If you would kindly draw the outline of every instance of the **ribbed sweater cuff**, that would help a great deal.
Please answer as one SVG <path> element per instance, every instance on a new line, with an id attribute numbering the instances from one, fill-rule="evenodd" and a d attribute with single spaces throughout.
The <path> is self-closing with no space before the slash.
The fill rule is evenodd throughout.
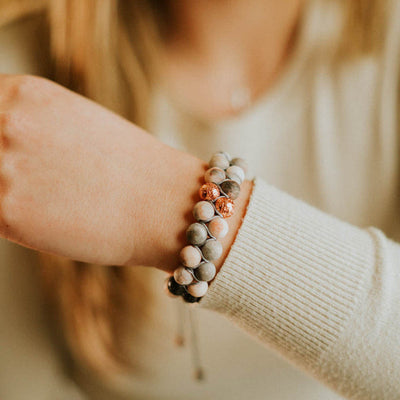
<path id="1" fill-rule="evenodd" d="M 369 266 L 374 263 L 375 255 L 373 234 L 368 229 L 364 230 L 345 223 L 270 186 L 259 176 L 253 180 L 254 185 L 244 219 L 234 242 L 222 267 L 199 306 L 217 311 L 232 319 L 247 331 L 297 363 L 314 364 L 321 355 L 336 339 L 350 317 L 360 297 Z"/>

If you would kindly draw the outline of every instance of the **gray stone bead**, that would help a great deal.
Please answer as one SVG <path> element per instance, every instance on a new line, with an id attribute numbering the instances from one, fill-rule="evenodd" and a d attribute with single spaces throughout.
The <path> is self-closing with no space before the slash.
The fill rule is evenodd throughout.
<path id="1" fill-rule="evenodd" d="M 203 262 L 194 270 L 194 274 L 196 278 L 200 281 L 205 281 L 207 282 L 212 280 L 215 276 L 216 272 L 216 268 L 214 264 L 210 262 Z"/>
<path id="2" fill-rule="evenodd" d="M 226 159 L 230 162 L 231 162 L 232 158 L 229 153 L 228 153 L 224 151 L 219 151 L 215 153 L 214 152 L 214 156 L 216 154 L 220 154 L 224 155 Z"/>
<path id="3" fill-rule="evenodd" d="M 197 223 L 192 223 L 188 228 L 186 232 L 186 237 L 188 242 L 193 245 L 202 246 L 205 242 L 208 236 L 207 230 L 203 224 L 199 223 L 195 222 Z"/>
<path id="4" fill-rule="evenodd" d="M 236 181 L 232 180 L 226 180 L 220 184 L 220 186 L 224 193 L 228 196 L 233 200 L 234 200 L 239 196 L 240 192 L 240 186 Z"/>
<path id="5" fill-rule="evenodd" d="M 231 165 L 233 165 L 238 166 L 242 168 L 245 173 L 245 175 L 248 171 L 248 164 L 244 159 L 240 158 L 234 158 L 233 160 L 232 158 Z"/>
<path id="6" fill-rule="evenodd" d="M 238 175 L 243 182 L 245 178 L 245 173 L 243 169 L 241 167 L 233 165 L 228 168 L 227 167 L 226 173 L 227 177 L 231 178 L 232 175 Z"/>
<path id="7" fill-rule="evenodd" d="M 214 239 L 208 239 L 202 247 L 201 250 L 203 255 L 206 260 L 211 261 L 217 260 L 222 254 L 222 246 L 220 242 Z"/>
<path id="8" fill-rule="evenodd" d="M 209 182 L 213 183 L 218 184 L 223 181 L 226 177 L 225 171 L 219 168 L 215 167 L 208 169 L 205 173 L 205 177 L 204 175 L 205 182 Z"/>
<path id="9" fill-rule="evenodd" d="M 237 175 L 235 174 L 230 174 L 229 179 L 230 179 L 236 182 L 240 185 L 241 185 L 243 180 Z"/>
<path id="10" fill-rule="evenodd" d="M 227 158 L 221 153 L 218 153 L 213 155 L 209 163 L 209 167 L 212 168 L 212 167 L 216 167 L 224 170 L 228 168 L 230 164 Z"/>

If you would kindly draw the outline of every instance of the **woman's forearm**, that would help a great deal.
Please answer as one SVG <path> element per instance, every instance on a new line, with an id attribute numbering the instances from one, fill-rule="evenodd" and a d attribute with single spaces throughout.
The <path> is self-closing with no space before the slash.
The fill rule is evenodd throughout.
<path id="1" fill-rule="evenodd" d="M 257 177 L 242 225 L 226 259 L 207 294 L 200 303 L 201 307 L 217 311 L 228 317 L 237 325 L 296 365 L 349 399 L 379 399 L 394 400 L 400 398 L 400 332 L 400 245 L 390 240 L 376 228 L 362 229 L 344 222 L 282 192 Z"/>

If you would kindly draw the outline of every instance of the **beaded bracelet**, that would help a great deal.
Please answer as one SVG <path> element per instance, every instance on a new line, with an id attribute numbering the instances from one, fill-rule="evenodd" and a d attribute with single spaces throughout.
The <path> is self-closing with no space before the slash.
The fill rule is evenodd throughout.
<path id="1" fill-rule="evenodd" d="M 201 201 L 196 203 L 193 210 L 193 215 L 197 222 L 191 223 L 186 232 L 186 237 L 189 244 L 182 248 L 180 255 L 181 265 L 175 269 L 173 275 L 166 279 L 165 288 L 168 294 L 174 296 L 181 296 L 186 303 L 198 303 L 208 290 L 208 283 L 216 276 L 216 268 L 212 261 L 219 259 L 222 254 L 222 244 L 217 240 L 225 237 L 228 232 L 229 228 L 225 218 L 233 215 L 235 208 L 234 200 L 240 195 L 240 185 L 244 181 L 247 170 L 247 163 L 241 158 L 232 159 L 228 153 L 220 151 L 213 155 L 209 163 L 209 168 L 205 173 L 204 179 L 206 183 L 201 186 L 199 193 Z"/>

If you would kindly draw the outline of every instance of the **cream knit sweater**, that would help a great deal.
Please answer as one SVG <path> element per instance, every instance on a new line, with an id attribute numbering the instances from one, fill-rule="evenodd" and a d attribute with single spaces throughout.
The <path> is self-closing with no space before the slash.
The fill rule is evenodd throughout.
<path id="1" fill-rule="evenodd" d="M 19 284 L 9 268 L 17 254 L 22 263 L 29 264 L 29 251 L 3 241 L 0 296 L 0 307 L 7 305 L 21 313 L 20 320 L 4 308 L 7 324 L 0 325 L 0 341 L 8 347 L 0 349 L 0 397 L 9 400 L 31 398 L 159 399 L 305 399 L 400 399 L 400 244 L 400 227 L 398 90 L 400 71 L 400 2 L 393 2 L 381 54 L 338 63 L 332 63 L 331 52 L 336 45 L 342 20 L 340 1 L 310 1 L 294 54 L 278 83 L 248 111 L 238 117 L 212 124 L 198 120 L 161 92 L 154 99 L 153 132 L 160 140 L 207 160 L 214 150 L 221 149 L 249 160 L 254 179 L 254 187 L 244 220 L 223 267 L 199 306 L 200 338 L 209 379 L 202 385 L 194 384 L 187 373 L 187 361 L 183 353 L 165 344 L 168 330 L 158 319 L 172 320 L 174 310 L 171 302 L 160 295 L 157 312 L 139 336 L 136 356 L 152 369 L 152 374 L 135 377 L 120 390 L 106 388 L 81 376 L 77 378 L 83 388 L 79 389 L 63 374 L 57 348 L 48 343 L 40 321 L 32 321 L 21 311 L 35 295 L 27 296 L 20 309 L 11 301 Z M 20 346 L 35 359 L 26 371 Z M 0 68 L 10 71 L 19 69 L 0 57 Z M 160 285 L 165 275 L 156 270 L 152 276 Z M 32 330 L 33 335 L 20 337 L 23 328 Z M 256 341 L 234 329 L 238 325 Z M 23 380 L 29 386 L 25 392 L 18 384 Z M 0 50 L 9 45 L 0 40 Z"/>

